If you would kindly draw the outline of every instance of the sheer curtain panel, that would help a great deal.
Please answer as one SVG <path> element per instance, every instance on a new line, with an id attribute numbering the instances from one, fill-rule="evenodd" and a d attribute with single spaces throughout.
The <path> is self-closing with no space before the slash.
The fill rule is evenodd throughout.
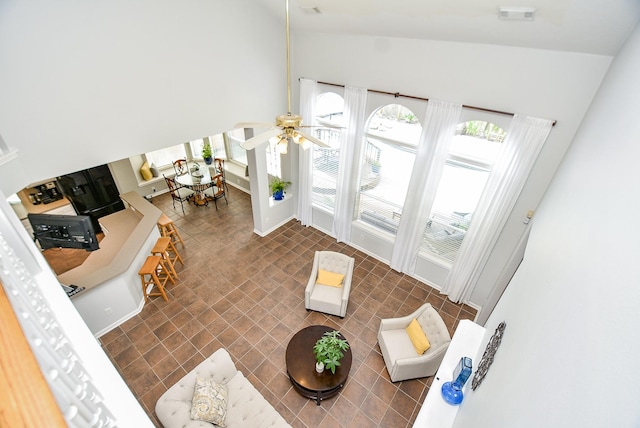
<path id="1" fill-rule="evenodd" d="M 365 110 L 367 95 L 367 89 L 345 86 L 344 113 L 346 130 L 342 134 L 342 141 L 339 158 L 338 176 L 336 186 L 336 197 L 333 227 L 334 234 L 338 242 L 350 242 L 350 234 L 355 202 L 358 168 L 360 160 L 360 150 L 362 143 L 365 119 Z"/>
<path id="2" fill-rule="evenodd" d="M 461 113 L 462 105 L 436 100 L 429 100 L 411 179 L 406 195 L 413 195 L 406 199 L 400 220 L 390 264 L 393 269 L 410 274 L 414 273 L 417 253 L 422 241 L 422 236 L 427 224 L 442 174 L 453 135 Z"/>
<path id="3" fill-rule="evenodd" d="M 514 206 L 552 127 L 552 121 L 519 115 L 515 114 L 513 118 L 502 149 L 493 167 L 471 223 L 453 266 L 443 286 L 442 293 L 448 295 L 449 299 L 455 302 L 467 302 L 493 248 Z"/>
<path id="4" fill-rule="evenodd" d="M 299 161 L 298 205 L 298 219 L 304 227 L 312 224 L 313 174 L 313 148 L 302 149 L 304 148 L 298 145 Z M 300 114 L 304 121 L 305 126 L 314 125 L 315 111 L 314 113 L 317 94 L 317 82 L 309 79 L 302 78 L 300 81 Z"/>

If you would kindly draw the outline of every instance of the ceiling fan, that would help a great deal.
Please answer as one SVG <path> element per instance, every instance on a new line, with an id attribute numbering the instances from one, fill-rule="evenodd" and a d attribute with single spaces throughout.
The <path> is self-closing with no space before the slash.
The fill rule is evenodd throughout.
<path id="1" fill-rule="evenodd" d="M 278 152 L 282 154 L 287 154 L 288 144 L 290 140 L 301 145 L 305 150 L 310 146 L 310 142 L 326 148 L 331 147 L 328 144 L 300 130 L 302 127 L 302 117 L 296 114 L 291 113 L 290 59 L 290 40 L 289 17 L 289 0 L 285 0 L 286 24 L 286 50 L 287 72 L 287 103 L 288 109 L 286 114 L 276 116 L 276 123 L 237 123 L 234 128 L 270 128 L 269 130 L 251 138 L 241 143 L 241 147 L 247 150 L 253 149 L 267 140 L 277 145 Z"/>

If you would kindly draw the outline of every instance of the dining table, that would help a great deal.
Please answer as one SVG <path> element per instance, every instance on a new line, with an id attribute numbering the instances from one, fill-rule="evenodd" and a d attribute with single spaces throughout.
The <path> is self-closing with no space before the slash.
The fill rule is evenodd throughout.
<path id="1" fill-rule="evenodd" d="M 208 167 L 201 167 L 198 169 L 192 169 L 185 173 L 184 174 L 175 176 L 175 181 L 181 185 L 194 191 L 195 196 L 194 199 L 194 203 L 198 206 L 207 205 L 210 198 L 207 197 L 204 192 L 208 188 L 213 186 L 211 173 Z"/>

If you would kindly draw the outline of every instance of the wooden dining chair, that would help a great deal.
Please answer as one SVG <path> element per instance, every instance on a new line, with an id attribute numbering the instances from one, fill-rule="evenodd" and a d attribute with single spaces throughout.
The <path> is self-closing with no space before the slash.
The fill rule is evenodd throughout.
<path id="1" fill-rule="evenodd" d="M 192 190 L 182 186 L 178 185 L 173 178 L 167 177 L 162 174 L 167 184 L 169 191 L 171 195 L 174 209 L 175 209 L 175 202 L 176 200 L 180 202 L 183 213 L 185 213 L 184 208 L 183 202 L 188 201 L 194 198 L 195 192 Z"/>
<path id="2" fill-rule="evenodd" d="M 221 172 L 212 177 L 211 181 L 211 185 L 206 189 L 204 191 L 205 196 L 209 199 L 211 199 L 214 201 L 217 211 L 217 200 L 223 197 L 228 205 L 228 203 Z"/>
<path id="3" fill-rule="evenodd" d="M 216 174 L 221 174 L 222 176 L 222 183 L 224 187 L 226 192 L 228 192 L 228 187 L 226 182 L 226 178 L 224 164 L 225 160 L 221 158 L 214 158 L 214 162 L 216 170 Z"/>
<path id="4" fill-rule="evenodd" d="M 184 174 L 188 173 L 188 164 L 186 159 L 179 159 L 173 162 L 173 164 L 174 170 L 176 174 L 176 176 L 184 175 Z"/>

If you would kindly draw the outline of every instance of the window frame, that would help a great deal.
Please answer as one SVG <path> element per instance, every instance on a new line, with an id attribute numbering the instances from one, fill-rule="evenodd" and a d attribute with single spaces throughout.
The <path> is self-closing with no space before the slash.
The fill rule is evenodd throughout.
<path id="1" fill-rule="evenodd" d="M 319 98 L 325 95 L 332 94 L 341 98 L 343 103 L 341 112 L 339 112 L 343 117 L 339 122 L 335 121 L 327 120 L 317 115 L 314 118 L 313 125 L 318 127 L 313 129 L 313 136 L 323 141 L 326 141 L 318 135 L 322 130 L 331 133 L 338 133 L 337 137 L 338 143 L 337 147 L 327 148 L 321 148 L 314 144 L 311 149 L 313 150 L 312 180 L 315 184 L 319 179 L 316 173 L 318 170 L 315 166 L 316 158 L 324 152 L 333 151 L 338 158 L 338 162 L 335 171 L 335 185 L 333 197 L 333 204 L 323 203 L 321 194 L 312 190 L 312 207 L 319 209 L 331 214 L 335 213 L 335 200 L 338 185 L 337 180 L 340 164 L 339 165 L 340 153 L 340 144 L 342 141 L 342 131 L 331 127 L 340 126 L 345 126 L 344 122 L 344 89 L 338 90 L 331 87 L 329 88 L 324 88 L 316 95 L 316 110 L 319 102 Z M 326 144 L 331 144 L 329 140 Z"/>
<path id="2" fill-rule="evenodd" d="M 509 125 L 513 116 L 496 113 L 481 111 L 463 107 L 458 123 L 463 123 L 471 121 L 482 121 L 492 123 L 502 128 L 508 135 Z M 450 152 L 447 157 L 446 163 L 453 162 L 481 170 L 485 170 L 490 174 L 493 165 L 476 158 L 460 156 L 459 154 Z M 426 229 L 422 234 L 420 246 L 418 250 L 418 256 L 435 262 L 449 268 L 455 262 L 455 258 L 451 260 L 427 249 L 424 240 Z M 432 208 L 430 215 L 430 219 L 435 215 Z"/>
<path id="3" fill-rule="evenodd" d="M 377 134 L 372 134 L 368 132 L 369 126 L 375 112 L 386 106 L 394 104 L 399 104 L 411 111 L 416 116 L 417 120 L 421 127 L 425 126 L 422 122 L 426 112 L 426 104 L 422 101 L 403 98 L 391 100 L 388 96 L 381 94 L 369 93 L 367 100 L 366 115 L 363 132 L 363 139 L 360 143 L 361 150 L 358 171 L 356 179 L 356 195 L 353 210 L 353 222 L 370 230 L 376 236 L 385 239 L 391 238 L 394 243 L 397 231 L 394 233 L 383 228 L 375 226 L 368 222 L 361 219 L 360 210 L 360 201 L 362 194 L 360 187 L 362 170 L 363 158 L 365 154 L 364 148 L 366 139 L 370 138 L 378 140 L 383 143 L 395 146 L 399 149 L 410 152 L 414 155 L 414 163 L 412 163 L 412 173 L 419 141 L 419 133 L 415 144 L 386 138 Z M 406 190 L 408 190 L 408 182 L 405 191 L 405 203 L 406 201 Z M 399 213 L 401 215 L 404 208 L 404 203 Z"/>

